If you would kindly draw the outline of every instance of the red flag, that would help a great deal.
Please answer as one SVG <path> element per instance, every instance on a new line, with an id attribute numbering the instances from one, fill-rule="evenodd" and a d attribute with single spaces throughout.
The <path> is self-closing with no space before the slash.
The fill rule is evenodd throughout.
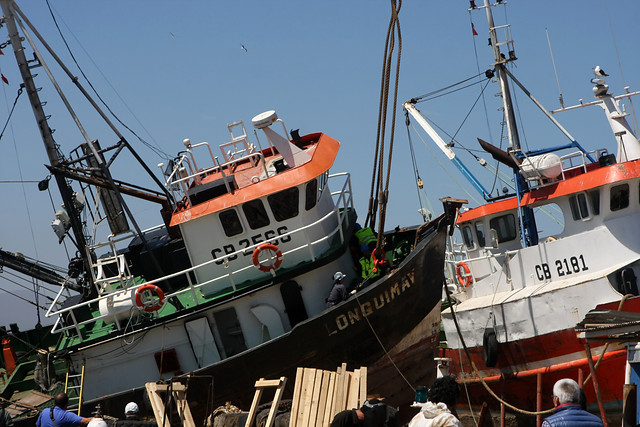
<path id="1" fill-rule="evenodd" d="M 0 74 L 0 77 L 5 84 L 9 84 L 9 82 L 7 78 L 2 74 Z"/>
<path id="2" fill-rule="evenodd" d="M 4 55 L 3 51 L 0 49 L 0 55 Z"/>
<path id="3" fill-rule="evenodd" d="M 474 36 L 478 36 L 478 34 L 473 23 L 472 24 L 472 32 Z"/>

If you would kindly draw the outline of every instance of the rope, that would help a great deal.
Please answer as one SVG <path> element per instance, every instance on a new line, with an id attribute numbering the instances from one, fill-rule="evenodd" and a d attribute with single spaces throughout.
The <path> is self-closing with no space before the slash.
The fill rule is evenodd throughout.
<path id="1" fill-rule="evenodd" d="M 548 414 L 553 412 L 556 408 L 540 411 L 529 411 L 518 408 L 510 404 L 499 397 L 495 393 L 484 380 L 472 359 L 463 337 L 455 314 L 454 305 L 455 301 L 451 297 L 448 287 L 445 284 L 444 288 L 448 299 L 451 305 L 450 307 L 454 323 L 465 353 L 472 367 L 474 372 L 484 387 L 490 395 L 494 397 L 497 401 L 516 412 L 532 416 Z"/>
<path id="2" fill-rule="evenodd" d="M 19 98 L 23 92 L 23 85 L 21 85 L 19 89 L 16 97 L 14 101 L 11 109 L 7 119 L 0 134 L 0 140 L 1 140 L 7 127 L 9 123 Z"/>
<path id="3" fill-rule="evenodd" d="M 400 63 L 402 43 L 398 14 L 402 5 L 401 0 L 396 5 L 396 0 L 391 0 L 391 15 L 386 38 L 383 61 L 376 142 L 374 162 L 369 202 L 369 209 L 366 220 L 364 225 L 370 224 L 373 229 L 376 223 L 376 212 L 375 205 L 378 204 L 378 212 L 380 216 L 378 230 L 378 239 L 375 251 L 379 251 L 382 245 L 382 241 L 388 196 L 389 181 L 394 138 Z M 395 77 L 392 119 L 388 152 L 388 163 L 384 190 L 382 192 L 384 163 L 386 126 L 389 97 L 389 89 L 392 67 L 393 52 L 395 47 L 396 35 L 398 39 L 398 50 L 395 68 Z"/>
<path id="4" fill-rule="evenodd" d="M 610 343 L 608 341 L 604 346 L 601 354 L 600 357 L 596 363 L 594 369 L 597 369 L 608 349 Z M 622 297 L 622 298 L 619 304 L 618 310 L 616 311 L 621 311 L 622 308 L 627 298 L 634 296 L 631 294 L 627 294 Z M 582 385 L 583 386 L 591 379 L 592 375 L 590 372 L 587 377 L 584 381 Z"/>

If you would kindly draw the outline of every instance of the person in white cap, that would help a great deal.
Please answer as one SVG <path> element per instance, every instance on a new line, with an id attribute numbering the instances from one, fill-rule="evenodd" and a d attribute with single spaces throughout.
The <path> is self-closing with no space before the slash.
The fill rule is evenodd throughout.
<path id="1" fill-rule="evenodd" d="M 125 407 L 125 418 L 129 420 L 137 420 L 139 419 L 138 412 L 139 414 L 139 409 L 138 405 L 134 402 L 129 402 Z"/>
<path id="2" fill-rule="evenodd" d="M 346 275 L 341 272 L 336 272 L 333 277 L 334 281 L 330 294 L 326 301 L 327 308 L 331 307 L 348 298 L 348 294 L 344 282 Z"/>

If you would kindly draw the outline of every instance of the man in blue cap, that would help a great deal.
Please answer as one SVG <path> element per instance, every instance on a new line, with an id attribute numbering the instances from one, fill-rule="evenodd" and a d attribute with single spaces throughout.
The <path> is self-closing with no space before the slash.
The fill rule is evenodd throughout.
<path id="1" fill-rule="evenodd" d="M 348 298 L 348 294 L 344 282 L 346 275 L 341 272 L 336 272 L 333 277 L 334 279 L 333 285 L 329 296 L 326 301 L 327 308 L 331 307 Z"/>

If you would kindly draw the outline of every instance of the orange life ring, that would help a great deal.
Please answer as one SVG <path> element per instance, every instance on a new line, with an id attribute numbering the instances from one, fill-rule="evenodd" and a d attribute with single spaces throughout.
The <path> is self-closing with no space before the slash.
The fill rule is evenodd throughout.
<path id="1" fill-rule="evenodd" d="M 473 281 L 471 274 L 470 269 L 467 264 L 461 261 L 457 263 L 456 268 L 457 279 L 459 284 L 464 287 L 467 287 L 471 285 Z"/>
<path id="2" fill-rule="evenodd" d="M 135 301 L 137 306 L 141 308 L 146 312 L 154 312 L 159 310 L 163 306 L 164 302 L 164 294 L 162 290 L 157 286 L 151 283 L 148 283 L 137 288 L 135 292 Z M 150 291 L 156 294 L 158 298 L 158 302 L 154 305 L 150 306 L 146 305 L 142 300 L 142 293 L 146 291 Z"/>
<path id="3" fill-rule="evenodd" d="M 254 250 L 252 258 L 253 264 L 260 270 L 266 272 L 277 269 L 281 265 L 282 261 L 282 253 L 276 245 L 268 243 L 265 243 L 260 245 Z M 260 262 L 259 257 L 262 252 L 267 250 L 273 252 L 275 255 L 276 259 L 274 263 L 269 265 L 266 265 Z"/>

